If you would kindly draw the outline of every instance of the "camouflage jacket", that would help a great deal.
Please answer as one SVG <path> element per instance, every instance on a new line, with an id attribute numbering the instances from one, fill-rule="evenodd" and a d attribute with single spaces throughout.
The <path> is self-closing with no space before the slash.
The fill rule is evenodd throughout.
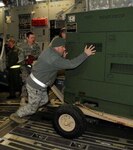
<path id="1" fill-rule="evenodd" d="M 19 56 L 18 54 L 19 61 L 18 62 L 22 64 L 25 64 L 26 59 L 27 61 L 28 56 L 31 56 L 35 58 L 35 61 L 37 59 L 41 52 L 40 46 L 36 43 L 35 43 L 31 46 L 28 45 L 28 43 L 24 43 L 20 45 L 21 50 L 19 52 Z"/>

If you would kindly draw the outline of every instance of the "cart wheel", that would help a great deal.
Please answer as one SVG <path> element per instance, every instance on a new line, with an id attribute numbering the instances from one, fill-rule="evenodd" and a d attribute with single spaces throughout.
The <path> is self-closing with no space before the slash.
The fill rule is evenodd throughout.
<path id="1" fill-rule="evenodd" d="M 54 117 L 53 124 L 55 129 L 57 133 L 66 138 L 76 138 L 82 135 L 83 131 L 84 132 L 86 128 L 86 121 L 85 116 L 79 108 L 75 106 L 71 105 L 65 105 L 67 104 L 60 106 L 57 110 Z"/>

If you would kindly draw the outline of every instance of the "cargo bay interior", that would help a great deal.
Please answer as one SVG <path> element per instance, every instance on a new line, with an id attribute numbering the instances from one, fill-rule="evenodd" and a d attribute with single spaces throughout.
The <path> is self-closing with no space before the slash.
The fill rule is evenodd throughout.
<path id="1" fill-rule="evenodd" d="M 133 68 L 132 52 L 133 44 L 132 40 L 133 38 L 133 0 L 1 0 L 0 3 L 0 150 L 55 150 L 53 149 L 62 150 L 133 150 L 133 94 L 132 96 L 133 86 L 132 82 Z M 89 46 L 94 45 L 96 50 L 96 54 L 88 59 L 75 69 L 65 70 L 59 71 L 54 84 L 47 89 L 48 97 L 49 100 L 47 104 L 42 106 L 32 115 L 24 117 L 28 120 L 24 123 L 17 123 L 10 118 L 11 114 L 15 113 L 18 108 L 23 107 L 21 104 L 21 95 L 23 83 L 22 78 L 21 67 L 18 62 L 11 68 L 15 70 L 20 74 L 14 74 L 10 77 L 11 81 L 9 82 L 9 73 L 8 61 L 14 61 L 9 59 L 9 54 L 6 50 L 8 41 L 15 41 L 16 46 L 21 49 L 21 44 L 25 42 L 26 38 L 26 33 L 33 32 L 42 53 L 49 47 L 49 44 L 54 37 L 59 35 L 62 28 L 65 29 L 66 39 L 66 46 L 68 53 L 66 59 L 72 59 L 83 52 L 85 45 Z M 10 83 L 15 84 L 15 97 L 10 97 Z M 26 100 L 26 105 L 29 103 Z"/>

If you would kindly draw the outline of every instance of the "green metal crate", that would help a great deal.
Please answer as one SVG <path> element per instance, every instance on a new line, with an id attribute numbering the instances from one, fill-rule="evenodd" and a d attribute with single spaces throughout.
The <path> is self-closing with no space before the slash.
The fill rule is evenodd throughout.
<path id="1" fill-rule="evenodd" d="M 75 69 L 66 72 L 65 91 L 65 102 L 73 104 L 77 101 L 89 104 L 93 109 L 101 111 L 112 114 L 119 115 L 124 117 L 133 118 L 133 8 L 132 7 L 128 8 L 121 8 L 105 10 L 100 10 L 85 12 L 69 14 L 66 16 L 67 38 L 67 48 L 69 53 L 68 57 L 71 58 L 75 57 L 83 51 L 86 44 L 94 44 L 97 50 L 96 55 L 88 58 L 85 62 Z"/>

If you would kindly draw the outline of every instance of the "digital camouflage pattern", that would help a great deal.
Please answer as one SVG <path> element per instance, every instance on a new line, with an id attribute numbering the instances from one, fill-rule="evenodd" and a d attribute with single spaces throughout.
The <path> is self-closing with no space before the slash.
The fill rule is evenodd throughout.
<path id="1" fill-rule="evenodd" d="M 26 87 L 25 83 L 26 85 L 26 79 L 30 73 L 31 71 L 31 67 L 28 67 L 26 63 L 29 56 L 31 57 L 32 55 L 32 59 L 34 57 L 36 61 L 38 57 L 41 52 L 40 46 L 36 43 L 35 43 L 31 46 L 27 44 L 29 43 L 22 43 L 24 44 L 20 45 L 21 49 L 19 52 L 19 57 L 18 55 L 19 59 L 19 64 L 20 62 L 21 66 L 22 80 L 23 84 L 21 93 L 21 97 L 27 97 L 27 92 Z M 30 65 L 32 65 L 31 63 Z"/>
<path id="2" fill-rule="evenodd" d="M 28 104 L 24 106 L 19 108 L 16 113 L 18 113 L 16 114 L 20 117 L 24 117 L 25 116 L 34 114 L 37 110 L 38 108 L 46 104 L 48 101 L 47 88 L 39 89 L 35 89 L 30 86 L 27 84 L 26 86 L 29 94 L 28 97 Z"/>

